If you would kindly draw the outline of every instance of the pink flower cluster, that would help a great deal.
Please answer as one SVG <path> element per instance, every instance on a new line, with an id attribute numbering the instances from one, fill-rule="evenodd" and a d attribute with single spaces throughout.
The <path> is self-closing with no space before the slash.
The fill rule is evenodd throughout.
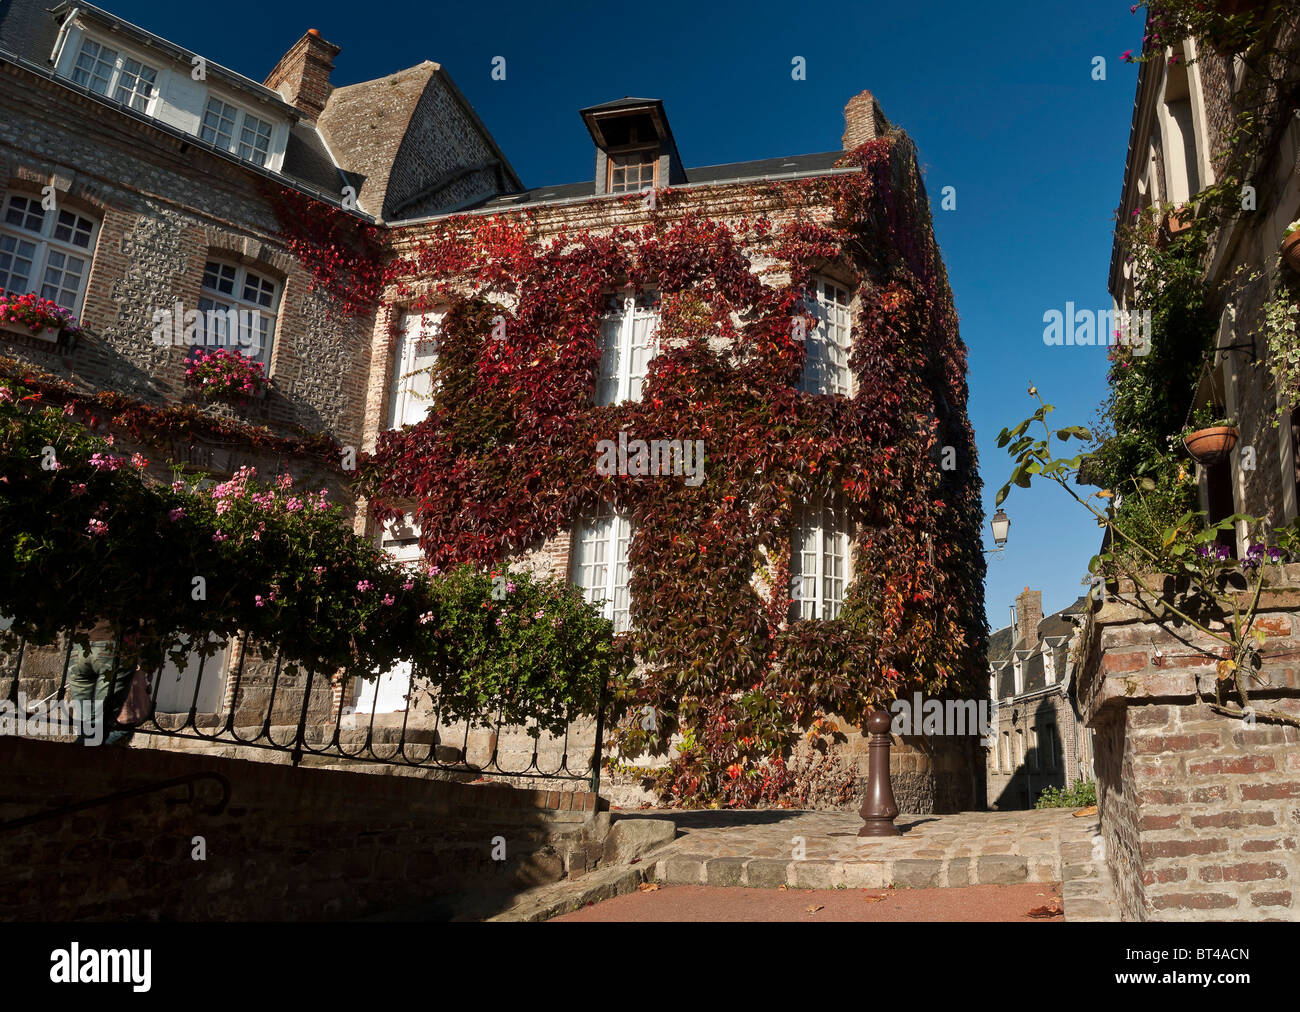
<path id="1" fill-rule="evenodd" d="M 196 347 L 187 362 L 185 372 L 186 384 L 198 388 L 208 398 L 243 400 L 261 392 L 265 385 L 266 379 L 263 365 L 239 352 L 224 348 L 203 349 Z"/>
<path id="2" fill-rule="evenodd" d="M 53 301 L 32 293 L 22 295 L 0 290 L 0 323 L 18 324 L 28 327 L 35 336 L 47 330 L 79 336 L 83 331 L 71 312 Z"/>

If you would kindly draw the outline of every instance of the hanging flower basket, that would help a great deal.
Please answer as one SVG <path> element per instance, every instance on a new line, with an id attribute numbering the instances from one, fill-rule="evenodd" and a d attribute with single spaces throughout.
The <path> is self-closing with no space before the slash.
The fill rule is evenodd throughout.
<path id="1" fill-rule="evenodd" d="M 1202 465 L 1209 466 L 1220 462 L 1226 458 L 1236 446 L 1238 439 L 1238 429 L 1231 425 L 1222 425 L 1192 431 L 1184 436 L 1184 444 L 1191 457 Z"/>
<path id="2" fill-rule="evenodd" d="M 1284 237 L 1281 246 L 1281 255 L 1286 264 L 1294 271 L 1300 273 L 1300 226 L 1294 231 L 1292 231 Z"/>

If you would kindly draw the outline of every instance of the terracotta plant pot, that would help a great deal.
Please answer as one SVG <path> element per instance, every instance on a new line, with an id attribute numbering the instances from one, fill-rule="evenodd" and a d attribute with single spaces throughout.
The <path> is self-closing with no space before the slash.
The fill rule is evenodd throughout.
<path id="1" fill-rule="evenodd" d="M 1194 460 L 1203 465 L 1210 465 L 1220 462 L 1236 447 L 1239 432 L 1235 426 L 1217 426 L 1195 431 L 1184 437 L 1184 445 Z"/>
<path id="2" fill-rule="evenodd" d="M 1283 259 L 1292 270 L 1300 273 L 1300 229 L 1284 238 L 1281 247 L 1281 254 Z"/>
<path id="3" fill-rule="evenodd" d="M 1171 237 L 1180 235 L 1191 228 L 1193 217 L 1193 209 L 1186 204 L 1169 213 L 1166 222 L 1166 227 Z"/>

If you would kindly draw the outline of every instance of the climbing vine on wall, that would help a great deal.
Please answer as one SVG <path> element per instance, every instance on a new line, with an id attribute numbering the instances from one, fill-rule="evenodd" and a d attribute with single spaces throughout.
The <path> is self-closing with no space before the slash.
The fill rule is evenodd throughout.
<path id="1" fill-rule="evenodd" d="M 629 551 L 632 631 L 620 643 L 639 662 L 635 674 L 615 686 L 613 748 L 620 758 L 669 753 L 673 761 L 653 776 L 666 800 L 688 803 L 773 801 L 795 777 L 782 771 L 797 737 L 819 746 L 833 734 L 827 713 L 852 720 L 901 691 L 959 689 L 980 666 L 983 643 L 979 485 L 972 435 L 966 417 L 965 355 L 910 142 L 901 134 L 867 143 L 844 159 L 863 171 L 794 182 L 754 184 L 749 198 L 784 210 L 712 220 L 671 190 L 662 191 L 646 225 L 541 236 L 530 213 L 456 218 L 393 232 L 394 255 L 384 267 L 388 301 L 411 311 L 443 307 L 429 415 L 417 425 L 382 434 L 358 481 L 378 519 L 413 513 L 431 564 L 491 564 L 539 546 L 602 502 L 628 512 L 634 529 Z M 858 534 L 843 615 L 833 620 L 788 622 L 791 533 L 798 505 L 818 498 L 841 505 Z M 595 405 L 601 322 L 610 292 L 656 292 L 660 307 L 658 342 L 640 401 Z M 857 387 L 854 398 L 800 392 L 810 279 L 825 271 L 859 290 L 849 363 Z M 676 478 L 603 476 L 596 471 L 598 441 L 702 439 L 705 477 L 695 486 Z M 343 259 L 342 276 L 371 276 Z"/>

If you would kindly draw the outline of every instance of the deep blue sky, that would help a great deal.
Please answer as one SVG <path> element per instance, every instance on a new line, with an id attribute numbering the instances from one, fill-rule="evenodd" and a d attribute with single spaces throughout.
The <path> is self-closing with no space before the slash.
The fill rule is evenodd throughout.
<path id="1" fill-rule="evenodd" d="M 979 444 L 987 512 L 1010 467 L 995 443 L 997 431 L 1031 413 L 1030 380 L 1057 409 L 1061 424 L 1089 423 L 1104 394 L 1105 351 L 1095 348 L 1044 346 L 1042 314 L 1069 301 L 1098 310 L 1109 306 L 1106 282 L 1114 208 L 1118 204 L 1137 69 L 1118 58 L 1141 41 L 1141 24 L 1126 0 L 972 3 L 968 0 L 802 5 L 768 0 L 676 6 L 561 2 L 428 3 L 382 0 L 358 8 L 356 3 L 224 0 L 215 19 L 211 7 L 164 0 L 100 0 L 115 13 L 258 80 L 287 48 L 312 26 L 342 48 L 333 78 L 338 85 L 379 77 L 427 59 L 443 64 L 491 130 L 527 186 L 579 181 L 593 169 L 593 151 L 577 109 L 624 95 L 662 97 L 684 162 L 701 165 L 838 149 L 844 101 L 864 88 L 874 91 L 887 116 L 917 141 L 970 357 L 970 411 Z M 990 567 L 986 604 L 993 628 L 1006 624 L 1007 606 L 1023 586 L 1042 589 L 1047 613 L 1071 603 L 1099 538 L 1094 522 L 1058 489 L 1015 490 L 1005 507 L 1012 518 L 1010 546 Z M 957 187 L 957 211 L 939 211 L 940 190 Z M 791 80 L 792 57 L 806 57 L 807 80 Z M 506 57 L 506 81 L 491 80 L 492 58 Z M 1091 79 L 1095 56 L 1106 57 L 1106 81 Z"/>

